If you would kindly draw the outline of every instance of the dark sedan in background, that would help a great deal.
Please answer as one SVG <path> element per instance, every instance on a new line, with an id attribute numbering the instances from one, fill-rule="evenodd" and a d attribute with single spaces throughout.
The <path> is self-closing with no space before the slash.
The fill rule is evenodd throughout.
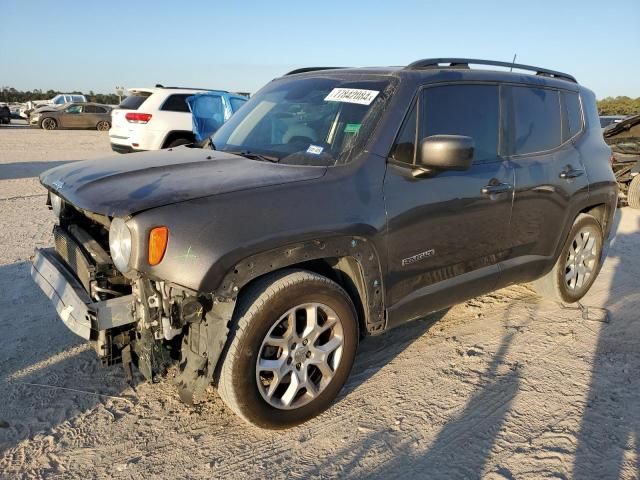
<path id="1" fill-rule="evenodd" d="M 48 108 L 42 108 L 32 114 L 30 118 L 30 124 L 48 130 L 54 130 L 58 128 L 72 128 L 95 129 L 102 131 L 108 131 L 111 126 L 111 107 L 104 105 L 93 103 L 71 103 L 60 106 L 56 106 Z"/>

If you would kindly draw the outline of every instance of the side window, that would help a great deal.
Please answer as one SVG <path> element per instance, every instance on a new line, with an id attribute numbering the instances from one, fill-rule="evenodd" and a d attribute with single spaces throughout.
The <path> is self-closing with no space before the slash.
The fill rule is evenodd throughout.
<path id="1" fill-rule="evenodd" d="M 184 112 L 188 113 L 189 109 L 186 100 L 192 94 L 173 94 L 175 95 L 170 95 L 164 103 L 161 109 L 163 111 Z"/>
<path id="2" fill-rule="evenodd" d="M 238 98 L 232 97 L 233 98 L 229 98 L 229 101 L 233 112 L 235 113 L 246 101 Z"/>
<path id="3" fill-rule="evenodd" d="M 562 91 L 561 95 L 563 115 L 562 136 L 562 141 L 564 142 L 576 136 L 582 130 L 582 113 L 580 100 L 577 93 Z"/>
<path id="4" fill-rule="evenodd" d="M 92 105 L 86 105 L 84 109 L 84 112 L 87 113 L 98 113 L 98 108 Z"/>
<path id="5" fill-rule="evenodd" d="M 484 162 L 494 160 L 498 155 L 500 107 L 499 94 L 499 88 L 495 85 L 467 85 L 451 85 L 425 88 L 423 92 L 420 114 L 420 139 L 434 135 L 461 135 L 473 138 L 475 145 L 474 162 Z"/>
<path id="6" fill-rule="evenodd" d="M 397 138 L 391 153 L 391 158 L 396 161 L 411 164 L 415 164 L 415 149 L 417 130 L 417 121 L 416 123 L 417 113 L 416 104 L 415 102 L 409 113 L 405 119 Z"/>
<path id="7" fill-rule="evenodd" d="M 97 107 L 93 107 L 96 109 L 96 113 L 105 114 L 103 113 L 108 113 L 107 109 L 105 107 L 101 107 L 95 106 Z"/>
<path id="8" fill-rule="evenodd" d="M 84 108 L 80 105 L 70 105 L 66 110 L 66 112 L 75 114 L 78 113 L 82 113 L 83 109 Z"/>
<path id="9" fill-rule="evenodd" d="M 513 143 L 512 149 L 514 154 L 519 155 L 544 151 L 552 149 L 562 144 L 561 133 L 561 121 L 559 95 L 558 91 L 540 88 L 524 87 L 510 87 L 513 111 L 511 139 Z"/>

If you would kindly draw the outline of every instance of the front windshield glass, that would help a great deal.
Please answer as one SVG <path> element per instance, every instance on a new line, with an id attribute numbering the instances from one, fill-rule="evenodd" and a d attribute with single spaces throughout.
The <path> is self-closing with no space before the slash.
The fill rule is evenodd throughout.
<path id="1" fill-rule="evenodd" d="M 214 134 L 212 140 L 214 149 L 257 157 L 289 164 L 320 165 L 332 165 L 349 161 L 362 149 L 363 139 L 375 124 L 381 110 L 378 106 L 385 102 L 385 91 L 389 85 L 389 79 L 377 76 L 371 76 L 364 80 L 353 80 L 323 76 L 312 78 L 276 80 L 265 87 L 249 100 L 246 105 Z"/>

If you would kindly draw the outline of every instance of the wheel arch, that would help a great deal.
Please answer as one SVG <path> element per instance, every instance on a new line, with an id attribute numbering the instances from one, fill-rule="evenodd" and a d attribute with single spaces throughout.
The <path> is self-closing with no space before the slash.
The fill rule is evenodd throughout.
<path id="1" fill-rule="evenodd" d="M 168 145 L 175 140 L 181 138 L 186 138 L 191 140 L 195 142 L 195 136 L 192 131 L 180 130 L 173 130 L 168 132 L 164 139 L 162 143 L 162 148 L 167 148 Z"/>
<path id="2" fill-rule="evenodd" d="M 375 334 L 385 330 L 385 317 L 384 313 L 382 272 L 378 254 L 370 241 L 360 237 L 343 237 L 305 242 L 251 255 L 236 263 L 223 278 L 213 296 L 223 299 L 236 299 L 239 294 L 252 283 L 270 273 L 289 268 L 298 268 L 314 272 L 334 280 L 348 293 L 356 308 L 361 332 Z"/>

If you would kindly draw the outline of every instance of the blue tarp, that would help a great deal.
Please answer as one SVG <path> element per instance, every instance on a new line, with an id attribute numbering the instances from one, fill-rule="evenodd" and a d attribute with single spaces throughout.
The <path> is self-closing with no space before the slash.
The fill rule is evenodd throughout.
<path id="1" fill-rule="evenodd" d="M 218 129 L 223 125 L 225 117 L 225 108 L 220 94 L 216 93 L 205 92 L 203 93 L 198 93 L 187 98 L 186 101 L 192 114 L 193 130 L 197 142 L 201 142 L 212 135 Z"/>

